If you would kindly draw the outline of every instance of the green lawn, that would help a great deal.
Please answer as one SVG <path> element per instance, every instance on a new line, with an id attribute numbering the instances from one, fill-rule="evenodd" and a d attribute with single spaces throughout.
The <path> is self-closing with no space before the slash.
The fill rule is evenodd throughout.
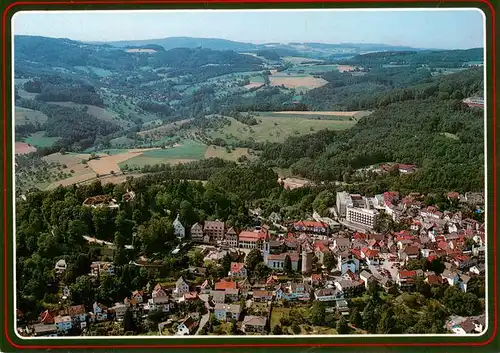
<path id="1" fill-rule="evenodd" d="M 135 140 L 123 136 L 111 140 L 110 143 L 113 147 L 121 145 L 130 145 L 136 142 L 135 141 Z"/>
<path id="2" fill-rule="evenodd" d="M 48 137 L 44 136 L 45 132 L 44 131 L 40 131 L 30 135 L 30 136 L 23 141 L 27 143 L 38 148 L 45 147 L 49 147 L 51 146 L 61 138 L 59 137 Z"/>
<path id="3" fill-rule="evenodd" d="M 277 117 L 272 115 L 261 114 L 256 118 L 260 122 L 256 125 L 250 126 L 241 123 L 232 118 L 227 118 L 231 121 L 231 125 L 215 131 L 208 131 L 207 134 L 214 138 L 219 137 L 228 141 L 239 140 L 247 140 L 252 138 L 256 141 L 261 142 L 269 141 L 280 142 L 284 141 L 288 136 L 295 136 L 313 133 L 322 129 L 342 130 L 351 128 L 355 123 L 355 121 L 344 120 L 340 121 L 332 120 L 318 120 L 301 117 Z"/>

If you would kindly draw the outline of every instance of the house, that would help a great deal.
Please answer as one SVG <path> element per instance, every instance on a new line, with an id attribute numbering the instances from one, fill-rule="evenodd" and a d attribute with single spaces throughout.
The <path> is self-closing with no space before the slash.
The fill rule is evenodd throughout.
<path id="1" fill-rule="evenodd" d="M 200 300 L 197 292 L 195 291 L 192 292 L 184 293 L 180 299 L 179 298 L 179 302 L 183 302 L 196 301 Z"/>
<path id="2" fill-rule="evenodd" d="M 321 241 L 319 242 L 315 242 L 314 245 L 314 252 L 317 259 L 320 264 L 323 264 L 325 255 L 331 252 L 326 243 Z"/>
<path id="3" fill-rule="evenodd" d="M 55 324 L 50 324 L 38 323 L 33 326 L 34 330 L 34 336 L 37 337 L 57 337 L 57 333 L 58 331 Z"/>
<path id="4" fill-rule="evenodd" d="M 365 260 L 368 265 L 375 265 L 379 264 L 379 251 L 377 250 L 366 248 L 362 248 L 361 251 L 361 258 Z"/>
<path id="5" fill-rule="evenodd" d="M 57 261 L 55 265 L 55 272 L 59 274 L 65 272 L 67 268 L 67 264 L 65 260 L 63 259 L 61 259 Z"/>
<path id="6" fill-rule="evenodd" d="M 349 281 L 341 280 L 334 283 L 336 288 L 343 293 L 345 297 L 354 297 L 361 293 L 365 290 L 365 285 L 364 281 L 361 280 L 357 281 Z"/>
<path id="7" fill-rule="evenodd" d="M 239 238 L 237 233 L 233 227 L 231 227 L 226 233 L 225 238 L 227 245 L 228 245 L 233 248 L 238 248 L 239 246 Z"/>
<path id="8" fill-rule="evenodd" d="M 96 321 L 105 321 L 108 319 L 108 315 L 107 308 L 103 305 L 97 302 L 94 302 L 93 307 L 93 312 Z"/>
<path id="9" fill-rule="evenodd" d="M 181 296 L 184 294 L 189 292 L 189 286 L 184 280 L 181 275 L 177 281 L 175 287 L 174 293 L 178 295 L 176 296 Z"/>
<path id="10" fill-rule="evenodd" d="M 228 300 L 232 302 L 238 301 L 239 299 L 239 289 L 237 288 L 228 288 L 226 289 L 225 290 L 225 295 Z"/>
<path id="11" fill-rule="evenodd" d="M 112 310 L 115 314 L 115 319 L 118 321 L 122 321 L 128 308 L 128 305 L 121 303 L 116 303 L 115 306 L 111 307 L 110 310 Z"/>
<path id="12" fill-rule="evenodd" d="M 203 226 L 198 223 L 193 224 L 190 231 L 191 235 L 191 238 L 193 242 L 203 242 L 204 233 L 203 232 Z"/>
<path id="13" fill-rule="evenodd" d="M 212 290 L 211 292 L 210 290 L 210 295 L 214 303 L 223 304 L 225 303 L 225 292 L 220 290 Z"/>
<path id="14" fill-rule="evenodd" d="M 158 283 L 154 288 L 152 293 L 151 296 L 152 298 L 161 297 L 166 297 L 167 295 L 166 291 L 160 283 Z"/>
<path id="15" fill-rule="evenodd" d="M 176 335 L 181 335 L 181 336 L 193 334 L 198 325 L 198 322 L 193 319 L 194 318 L 189 317 L 185 319 L 178 325 Z"/>
<path id="16" fill-rule="evenodd" d="M 96 276 L 96 277 L 104 273 L 105 273 L 110 276 L 113 276 L 115 273 L 115 267 L 112 263 L 108 262 L 96 261 L 97 262 L 92 262 L 91 266 L 90 264 L 91 271 L 90 275 L 92 276 Z"/>
<path id="17" fill-rule="evenodd" d="M 323 278 L 322 274 L 312 274 L 310 278 L 310 281 L 311 285 L 316 286 L 320 286 L 323 282 Z"/>
<path id="18" fill-rule="evenodd" d="M 375 279 L 373 275 L 370 273 L 364 270 L 360 273 L 359 278 L 364 282 L 365 286 L 365 288 L 368 288 L 369 281 Z"/>
<path id="19" fill-rule="evenodd" d="M 299 254 L 290 252 L 290 253 L 286 252 L 286 253 L 277 254 L 273 254 L 267 255 L 267 259 L 266 265 L 272 269 L 277 270 L 284 270 L 285 262 L 285 260 L 287 256 L 290 258 L 291 262 L 291 268 L 293 271 L 297 271 L 298 269 Z"/>
<path id="20" fill-rule="evenodd" d="M 346 256 L 348 257 L 341 256 L 339 259 L 338 263 L 337 267 L 338 266 L 337 270 L 341 272 L 343 274 L 347 272 L 349 270 L 354 273 L 356 273 L 359 271 L 360 263 L 359 259 L 358 259 L 353 256 Z"/>
<path id="21" fill-rule="evenodd" d="M 238 321 L 241 314 L 241 306 L 238 304 L 223 304 L 217 303 L 214 308 L 214 314 L 217 319 L 225 322 L 234 320 Z"/>
<path id="22" fill-rule="evenodd" d="M 314 293 L 315 300 L 322 301 L 322 302 L 335 301 L 345 298 L 342 292 L 334 288 L 324 288 L 322 289 L 316 290 Z"/>
<path id="23" fill-rule="evenodd" d="M 471 267 L 469 270 L 469 272 L 477 275 L 484 275 L 485 271 L 485 265 L 481 263 Z"/>
<path id="24" fill-rule="evenodd" d="M 237 287 L 237 282 L 222 280 L 220 281 L 215 283 L 215 290 L 221 290 L 232 289 L 236 289 Z"/>
<path id="25" fill-rule="evenodd" d="M 254 290 L 252 295 L 254 300 L 258 302 L 270 301 L 273 297 L 273 295 L 272 291 L 262 290 Z"/>
<path id="26" fill-rule="evenodd" d="M 481 246 L 472 248 L 472 252 L 473 256 L 478 257 L 479 260 L 482 261 L 485 259 L 485 246 L 483 245 Z"/>
<path id="27" fill-rule="evenodd" d="M 258 333 L 262 334 L 266 333 L 267 318 L 262 316 L 257 316 L 247 315 L 244 319 L 242 325 L 242 330 L 246 333 Z"/>
<path id="28" fill-rule="evenodd" d="M 173 307 L 173 303 L 170 297 L 166 296 L 163 296 L 159 297 L 149 298 L 147 306 L 151 311 L 161 311 L 165 313 L 171 311 L 169 310 Z"/>
<path id="29" fill-rule="evenodd" d="M 239 248 L 252 249 L 259 248 L 257 249 L 263 250 L 263 246 L 265 241 L 269 239 L 269 235 L 266 229 L 262 228 L 257 230 L 251 231 L 241 231 L 238 237 Z"/>
<path id="30" fill-rule="evenodd" d="M 73 324 L 74 327 L 79 327 L 82 329 L 86 327 L 87 325 L 87 313 L 86 313 L 84 305 L 80 305 L 70 306 L 68 309 L 68 315 L 71 317 Z"/>
<path id="31" fill-rule="evenodd" d="M 210 292 L 212 287 L 209 280 L 207 278 L 200 286 L 200 293 L 202 293 L 206 294 Z"/>
<path id="32" fill-rule="evenodd" d="M 234 277 L 244 278 L 247 277 L 247 271 L 245 267 L 245 263 L 240 263 L 232 262 L 230 266 L 230 269 L 229 276 Z"/>
<path id="33" fill-rule="evenodd" d="M 461 271 L 471 267 L 475 262 L 474 260 L 469 257 L 470 256 L 460 254 L 460 255 L 455 256 L 455 257 L 452 261 L 453 264 Z"/>
<path id="34" fill-rule="evenodd" d="M 293 227 L 295 231 L 306 232 L 306 233 L 325 234 L 325 235 L 329 233 L 329 228 L 327 224 L 322 222 L 313 221 L 309 221 L 305 220 L 307 221 L 299 221 L 294 223 Z"/>
<path id="35" fill-rule="evenodd" d="M 415 285 L 415 278 L 423 276 L 423 271 L 421 270 L 410 270 L 412 271 L 404 270 L 400 270 L 397 275 L 396 282 L 396 283 L 402 290 L 411 288 Z"/>
<path id="36" fill-rule="evenodd" d="M 222 241 L 224 237 L 225 233 L 225 223 L 220 221 L 221 220 L 218 220 L 214 221 L 206 221 L 204 227 L 204 233 L 210 240 L 212 242 Z"/>
<path id="37" fill-rule="evenodd" d="M 269 222 L 274 223 L 272 224 L 276 224 L 280 222 L 281 222 L 281 217 L 278 213 L 274 212 L 272 212 L 269 216 L 268 218 Z"/>
<path id="38" fill-rule="evenodd" d="M 172 224 L 174 229 L 174 235 L 178 238 L 184 238 L 186 234 L 185 228 L 182 224 L 179 219 L 179 213 L 176 218 Z"/>
<path id="39" fill-rule="evenodd" d="M 453 286 L 458 284 L 460 276 L 455 272 L 445 269 L 441 275 L 443 279 L 447 281 L 450 286 Z"/>
<path id="40" fill-rule="evenodd" d="M 145 298 L 144 293 L 143 291 L 139 291 L 137 290 L 133 292 L 132 293 L 131 299 L 134 299 L 137 304 L 139 304 L 143 303 Z"/>
<path id="41" fill-rule="evenodd" d="M 427 283 L 431 286 L 439 286 L 447 281 L 440 276 L 433 274 L 430 275 L 428 275 L 424 281 Z"/>
<path id="42" fill-rule="evenodd" d="M 286 285 L 278 285 L 275 289 L 274 294 L 277 300 L 285 300 L 287 301 L 292 300 L 300 300 L 305 301 L 311 299 L 310 288 L 307 284 L 303 283 L 294 283 L 290 282 Z"/>
<path id="43" fill-rule="evenodd" d="M 345 316 L 349 315 L 349 311 L 348 302 L 344 299 L 340 299 L 335 302 L 335 305 L 337 312 Z"/>
<path id="44" fill-rule="evenodd" d="M 398 252 L 398 256 L 400 261 L 407 261 L 417 259 L 419 255 L 420 251 L 418 247 L 416 246 L 407 246 L 404 248 L 405 249 Z"/>
<path id="45" fill-rule="evenodd" d="M 44 324 L 54 324 L 54 315 L 48 309 L 40 314 L 40 322 Z"/>
<path id="46" fill-rule="evenodd" d="M 67 331 L 71 330 L 73 326 L 71 317 L 68 315 L 63 316 L 59 315 L 54 317 L 54 323 L 59 334 L 60 333 L 66 333 Z"/>
<path id="47" fill-rule="evenodd" d="M 461 322 L 462 323 L 457 324 L 452 327 L 452 332 L 456 334 L 475 334 L 483 332 L 484 326 L 481 320 L 476 319 L 472 318 L 468 318 Z"/>
<path id="48" fill-rule="evenodd" d="M 471 277 L 468 276 L 464 274 L 461 274 L 459 280 L 459 286 L 462 292 L 467 292 L 467 287 L 469 280 L 470 282 Z"/>
<path id="49" fill-rule="evenodd" d="M 63 299 L 68 298 L 69 298 L 71 293 L 69 288 L 67 287 L 69 286 L 64 286 L 66 287 L 63 287 L 62 291 L 62 295 Z"/>

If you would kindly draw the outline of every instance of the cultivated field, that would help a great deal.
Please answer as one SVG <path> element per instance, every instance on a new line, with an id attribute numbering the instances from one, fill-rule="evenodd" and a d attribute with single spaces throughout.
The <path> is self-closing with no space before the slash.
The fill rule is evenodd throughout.
<path id="1" fill-rule="evenodd" d="M 302 76 L 296 75 L 274 74 L 268 78 L 270 78 L 270 82 L 272 86 L 281 86 L 283 85 L 287 88 L 296 88 L 312 89 L 320 87 L 328 83 L 327 81 L 321 78 L 316 78 L 308 75 Z"/>
<path id="2" fill-rule="evenodd" d="M 278 112 L 273 112 L 272 114 L 286 115 L 295 116 L 315 116 L 322 117 L 320 116 L 331 117 L 350 117 L 359 118 L 370 115 L 372 113 L 369 111 L 282 111 Z"/>
<path id="3" fill-rule="evenodd" d="M 88 165 L 93 169 L 96 174 L 101 175 L 105 175 L 115 173 L 119 173 L 121 170 L 119 164 L 149 151 L 156 150 L 156 148 L 152 148 L 150 149 L 130 149 L 123 153 L 102 156 L 98 159 L 95 159 L 88 161 Z"/>
<path id="4" fill-rule="evenodd" d="M 263 83 L 259 83 L 253 82 L 251 83 L 244 86 L 244 87 L 248 89 L 258 88 L 263 86 L 265 84 Z"/>
<path id="5" fill-rule="evenodd" d="M 47 121 L 48 117 L 44 114 L 42 112 L 20 107 L 15 107 L 15 125 L 32 124 L 40 123 L 41 125 Z"/>
<path id="6" fill-rule="evenodd" d="M 26 143 L 22 142 L 15 142 L 15 153 L 16 155 L 27 154 L 32 152 L 36 152 L 37 149 L 34 147 Z"/>
<path id="7" fill-rule="evenodd" d="M 231 161 L 236 161 L 242 156 L 246 156 L 249 160 L 255 157 L 249 154 L 249 150 L 246 148 L 237 148 L 229 153 L 225 148 L 217 146 L 209 146 L 205 154 L 205 158 L 219 158 Z"/>
<path id="8" fill-rule="evenodd" d="M 304 62 L 317 62 L 319 63 L 323 61 L 319 59 L 314 59 L 303 57 L 296 57 L 288 56 L 282 58 L 284 61 L 293 63 L 294 64 L 300 64 Z"/>

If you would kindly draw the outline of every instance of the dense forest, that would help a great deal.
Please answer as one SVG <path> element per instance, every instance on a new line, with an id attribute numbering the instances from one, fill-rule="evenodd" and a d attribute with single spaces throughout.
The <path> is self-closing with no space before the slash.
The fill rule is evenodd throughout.
<path id="1" fill-rule="evenodd" d="M 392 64 L 397 65 L 425 64 L 431 67 L 462 67 L 464 62 L 484 61 L 484 52 L 483 48 L 475 48 L 466 50 L 445 50 L 405 51 L 388 51 L 357 55 L 347 60 L 342 61 L 343 64 L 368 66 L 372 67 Z"/>

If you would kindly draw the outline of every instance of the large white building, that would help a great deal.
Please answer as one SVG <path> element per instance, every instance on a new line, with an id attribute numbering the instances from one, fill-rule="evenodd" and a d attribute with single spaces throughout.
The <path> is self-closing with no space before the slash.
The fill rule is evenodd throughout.
<path id="1" fill-rule="evenodd" d="M 353 207 L 346 207 L 346 220 L 349 222 L 365 226 L 372 228 L 376 225 L 379 215 L 378 211 L 374 209 L 363 208 Z"/>

